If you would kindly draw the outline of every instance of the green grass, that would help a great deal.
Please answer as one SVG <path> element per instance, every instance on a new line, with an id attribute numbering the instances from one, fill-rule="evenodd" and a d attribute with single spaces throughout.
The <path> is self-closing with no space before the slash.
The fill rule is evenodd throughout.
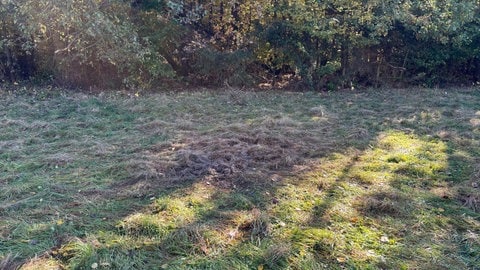
<path id="1" fill-rule="evenodd" d="M 35 94 L 1 91 L 0 118 L 0 269 L 176 269 L 480 269 L 480 89 L 428 89 L 347 91 L 326 93 L 252 92 L 228 91 L 133 95 L 113 93 L 95 95 L 36 89 Z"/>

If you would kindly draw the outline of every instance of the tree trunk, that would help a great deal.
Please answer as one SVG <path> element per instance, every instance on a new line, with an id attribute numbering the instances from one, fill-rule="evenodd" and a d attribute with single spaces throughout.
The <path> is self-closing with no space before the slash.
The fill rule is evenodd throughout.
<path id="1" fill-rule="evenodd" d="M 342 76 L 345 77 L 348 75 L 349 71 L 349 48 L 347 44 L 346 45 L 346 40 L 343 40 L 341 47 L 341 64 Z"/>

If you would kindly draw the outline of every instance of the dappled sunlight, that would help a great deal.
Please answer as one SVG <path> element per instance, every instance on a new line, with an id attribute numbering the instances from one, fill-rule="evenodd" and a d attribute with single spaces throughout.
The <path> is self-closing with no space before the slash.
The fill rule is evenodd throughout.
<path id="1" fill-rule="evenodd" d="M 69 268 L 128 269 L 329 269 L 342 268 L 365 269 L 422 269 L 430 266 L 462 269 L 475 265 L 479 252 L 476 185 L 480 170 L 477 165 L 475 134 L 470 119 L 475 118 L 473 111 L 463 108 L 450 112 L 451 108 L 439 108 L 425 98 L 429 92 L 414 92 L 420 97 L 409 97 L 401 92 L 388 92 L 404 103 L 397 108 L 388 104 L 386 94 L 370 92 L 346 93 L 253 93 L 232 91 L 222 94 L 202 93 L 152 96 L 144 99 L 121 99 L 80 98 L 79 103 L 58 101 L 50 113 L 47 101 L 35 107 L 44 114 L 37 120 L 50 123 L 43 131 L 32 127 L 27 116 L 9 118 L 22 120 L 20 126 L 9 125 L 5 144 L 0 145 L 6 152 L 1 181 L 9 184 L 2 189 L 0 232 L 8 249 L 0 249 L 1 255 L 20 252 L 22 259 L 11 259 L 15 263 L 25 262 L 25 267 L 56 265 Z M 21 140 L 32 145 L 28 153 L 24 147 L 11 149 L 9 145 L 18 141 L 20 130 L 24 131 Z M 21 115 L 29 110 L 12 108 L 13 114 Z M 71 126 L 68 119 L 76 119 Z"/>
<path id="2" fill-rule="evenodd" d="M 153 201 L 147 208 L 145 213 L 135 213 L 125 218 L 120 222 L 119 226 L 127 235 L 136 236 L 144 236 L 163 237 L 172 230 L 186 225 L 192 223 L 197 222 L 203 212 L 211 211 L 213 207 L 211 200 L 211 196 L 215 191 L 213 187 L 197 183 L 187 190 L 183 189 L 167 197 L 155 198 L 156 197 L 149 198 Z"/>
<path id="3" fill-rule="evenodd" d="M 254 208 L 250 201 L 240 194 L 235 194 L 228 190 L 221 190 L 209 184 L 198 182 L 189 187 L 180 189 L 168 195 L 157 198 L 151 197 L 151 203 L 142 210 L 134 213 L 122 219 L 117 225 L 117 231 L 91 231 L 85 239 L 74 238 L 64 243 L 52 252 L 53 257 L 62 262 L 68 261 L 70 266 L 81 265 L 96 265 L 100 268 L 122 267 L 127 264 L 136 269 L 144 267 L 158 267 L 158 265 L 144 264 L 144 252 L 150 253 L 151 258 L 163 259 L 163 268 L 179 266 L 189 263 L 187 257 L 192 256 L 196 259 L 203 256 L 214 258 L 221 255 L 228 255 L 229 251 L 239 245 L 252 245 L 270 234 L 270 222 L 267 216 Z M 46 265 L 47 261 L 35 260 L 33 262 Z M 104 257 L 111 253 L 113 257 Z M 178 259 L 174 256 L 183 256 Z M 136 251 L 141 251 L 142 255 Z"/>
<path id="4" fill-rule="evenodd" d="M 171 267 L 189 263 L 188 257 L 192 256 L 192 260 L 197 260 L 199 256 L 206 256 L 214 260 L 216 256 L 232 256 L 228 254 L 233 248 L 244 245 L 251 245 L 255 248 L 255 243 L 261 244 L 262 239 L 270 235 L 270 221 L 267 215 L 254 207 L 250 200 L 240 193 L 230 190 L 222 190 L 206 182 L 197 182 L 188 187 L 178 189 L 167 195 L 156 198 L 152 197 L 151 202 L 144 210 L 131 214 L 117 224 L 118 233 L 99 233 L 95 237 L 99 246 L 95 247 L 99 250 L 112 250 L 125 248 L 131 250 L 141 250 L 149 252 L 160 252 L 156 256 L 172 259 L 164 259 L 164 267 Z M 173 256 L 187 256 L 179 258 Z"/>
<path id="5" fill-rule="evenodd" d="M 455 239 L 449 233 L 453 228 L 454 221 L 443 213 L 443 209 L 432 206 L 424 201 L 436 196 L 440 201 L 444 193 L 437 194 L 440 187 L 447 193 L 449 188 L 445 181 L 448 164 L 447 147 L 445 143 L 430 137 L 422 137 L 398 131 L 388 131 L 380 134 L 370 148 L 361 153 L 352 151 L 341 154 L 334 154 L 321 160 L 315 170 L 306 174 L 299 183 L 295 184 L 294 178 L 284 187 L 279 188 L 276 193 L 279 203 L 271 208 L 272 214 L 284 223 L 277 233 L 291 236 L 290 240 L 304 252 L 311 252 L 327 260 L 342 262 L 361 268 L 372 263 L 378 267 L 397 268 L 425 268 L 434 260 L 438 260 L 448 252 L 455 252 Z M 458 257 L 449 256 L 447 264 L 458 265 L 462 264 Z M 397 254 L 405 259 L 401 260 L 392 258 L 392 254 Z M 429 243 L 434 245 L 426 249 L 423 243 Z M 291 225 L 301 231 L 292 230 Z"/>

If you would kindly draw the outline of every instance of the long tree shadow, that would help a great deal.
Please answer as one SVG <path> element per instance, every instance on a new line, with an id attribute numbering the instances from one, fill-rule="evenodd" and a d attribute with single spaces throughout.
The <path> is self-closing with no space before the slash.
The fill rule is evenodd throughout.
<path id="1" fill-rule="evenodd" d="M 171 115 L 163 116 L 168 110 L 164 107 L 157 115 L 143 105 L 133 105 L 131 109 L 144 118 L 131 129 L 147 133 L 145 142 L 139 147 L 120 146 L 133 137 L 118 141 L 105 138 L 95 151 L 103 158 L 113 155 L 128 156 L 119 160 L 98 177 L 112 180 L 95 187 L 95 179 L 87 180 L 86 187 L 74 196 L 60 197 L 62 193 L 72 194 L 71 188 L 59 184 L 53 185 L 59 195 L 51 197 L 59 203 L 60 215 L 52 214 L 52 222 L 41 224 L 37 234 L 26 236 L 11 236 L 11 240 L 34 240 L 41 234 L 55 240 L 42 242 L 42 246 L 31 245 L 47 252 L 40 260 L 32 260 L 32 265 L 61 263 L 71 268 L 128 269 L 251 269 L 268 268 L 272 269 L 369 268 L 423 267 L 448 265 L 459 266 L 462 257 L 474 264 L 472 257 L 447 246 L 457 247 L 459 242 L 446 234 L 450 231 L 460 232 L 474 228 L 474 222 L 458 213 L 465 210 L 452 196 L 445 198 L 432 196 L 445 187 L 448 176 L 448 156 L 453 149 L 424 136 L 439 127 L 443 115 L 414 107 L 421 99 L 404 98 L 405 105 L 397 111 L 388 111 L 382 95 L 341 93 L 326 102 L 323 96 L 289 96 L 286 100 L 272 100 L 268 105 L 257 103 L 258 95 L 229 93 L 224 102 L 236 101 L 228 110 L 219 105 L 195 104 L 187 109 L 173 106 Z M 235 109 L 237 118 L 221 119 L 214 123 L 206 119 Z M 476 250 L 475 241 L 470 237 L 462 252 Z M 305 108 L 298 110 L 294 101 L 301 101 Z M 453 255 L 444 260 L 441 256 L 449 252 Z M 210 103 L 212 98 L 207 96 L 203 102 Z M 182 123 L 172 124 L 172 118 Z M 439 199 L 441 204 L 432 206 Z"/>
<path id="2" fill-rule="evenodd" d="M 479 257 L 475 254 L 479 247 L 479 241 L 473 240 L 478 234 L 478 214 L 473 212 L 475 208 L 468 199 L 474 197 L 477 191 L 471 188 L 467 191 L 464 185 L 460 185 L 461 193 L 469 193 L 467 199 L 459 197 L 458 190 L 458 183 L 466 182 L 470 185 L 476 186 L 468 178 L 476 173 L 472 165 L 478 159 L 472 158 L 478 150 L 478 143 L 467 139 L 471 143 L 465 144 L 465 138 L 458 136 L 448 139 L 442 136 L 442 130 L 435 136 L 408 134 L 396 131 L 381 134 L 371 148 L 360 155 L 344 159 L 346 165 L 341 174 L 330 179 L 324 174 L 316 173 L 310 176 L 317 179 L 316 183 L 324 192 L 324 199 L 314 205 L 310 220 L 306 222 L 302 231 L 298 231 L 292 239 L 302 241 L 305 237 L 314 239 L 308 247 L 310 251 L 327 261 L 346 262 L 350 267 L 363 268 L 373 265 L 380 268 L 448 268 L 467 269 L 479 267 Z M 436 128 L 444 128 L 445 122 L 440 122 Z M 452 138 L 458 142 L 452 143 Z M 318 167 L 322 171 L 326 168 Z"/>
<path id="3" fill-rule="evenodd" d="M 180 127 L 167 122 L 148 118 L 134 128 L 130 126 L 136 117 L 122 117 L 125 110 L 96 99 L 85 101 L 85 106 L 81 105 L 63 107 L 58 103 L 58 115 L 42 109 L 42 116 L 53 123 L 45 126 L 47 130 L 38 134 L 39 142 L 47 141 L 54 147 L 53 152 L 62 148 L 57 143 L 66 138 L 79 139 L 84 128 L 90 130 L 95 135 L 83 138 L 64 154 L 51 156 L 38 161 L 38 173 L 51 175 L 57 182 L 47 184 L 39 177 L 42 186 L 28 188 L 41 188 L 40 197 L 54 203 L 39 208 L 37 217 L 26 222 L 24 226 L 10 231 L 4 245 L 10 247 L 7 251 L 31 249 L 27 256 L 36 254 L 42 258 L 50 256 L 74 267 L 88 267 L 88 259 L 97 248 L 95 232 L 113 232 L 120 221 L 127 220 L 132 213 L 140 213 L 149 209 L 150 199 L 159 196 L 166 197 L 200 182 L 219 190 L 230 191 L 234 190 L 236 195 L 226 203 L 220 203 L 220 207 L 231 204 L 250 204 L 263 209 L 269 204 L 280 176 L 272 172 L 284 173 L 312 153 L 325 152 L 324 144 L 316 137 L 318 129 L 310 131 L 284 113 L 277 113 L 270 110 L 259 117 L 244 109 L 247 122 L 225 127 L 222 123 L 213 126 L 213 137 L 210 130 L 205 134 L 201 134 L 202 127 L 194 127 L 190 120 L 181 123 L 180 132 L 183 138 L 173 142 L 157 143 L 153 140 L 146 142 L 146 146 L 132 147 L 130 132 L 138 128 L 142 132 L 150 131 L 149 138 L 161 136 L 160 141 L 165 139 L 163 130 Z M 14 211 L 35 207 L 37 197 L 31 196 L 26 198 L 31 204 L 20 202 L 14 207 L 7 206 L 8 212 L 5 216 L 14 217 Z M 90 110 L 99 117 L 116 118 L 112 123 L 96 123 L 92 117 L 80 115 L 84 110 Z M 82 161 L 76 162 L 80 155 L 103 163 L 103 165 Z M 73 119 L 80 116 L 73 129 L 64 119 Z M 34 148 L 32 152 L 40 153 L 42 157 L 50 152 Z M 33 125 L 24 122 L 27 131 L 34 129 Z M 201 107 L 195 106 L 189 110 L 194 114 Z M 101 168 L 98 175 L 88 170 Z M 63 171 L 51 174 L 50 169 L 58 169 Z M 325 120 L 320 117 L 314 116 L 317 123 Z M 298 134 L 304 141 L 294 141 Z M 319 142 L 312 150 L 310 143 Z M 30 157 L 22 153 L 20 160 Z M 20 241 L 26 241 L 16 246 L 12 243 Z M 118 158 L 128 154 L 129 159 Z M 313 115 L 306 115 L 308 121 Z M 246 228 L 250 225 L 237 225 Z M 13 123 L 7 122 L 8 128 Z M 192 224 L 185 227 L 196 227 Z"/>

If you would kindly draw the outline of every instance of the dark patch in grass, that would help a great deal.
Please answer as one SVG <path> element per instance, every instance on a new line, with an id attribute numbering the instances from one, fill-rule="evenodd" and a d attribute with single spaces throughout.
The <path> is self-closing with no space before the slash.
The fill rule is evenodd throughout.
<path id="1" fill-rule="evenodd" d="M 358 199 L 358 208 L 364 215 L 371 216 L 385 216 L 383 215 L 391 216 L 396 218 L 400 218 L 406 216 L 409 211 L 411 211 L 408 197 L 397 192 L 379 192 L 359 198 Z"/>
<path id="2" fill-rule="evenodd" d="M 339 244 L 335 238 L 334 233 L 326 229 L 315 228 L 305 229 L 306 230 L 297 229 L 293 232 L 292 236 L 292 240 L 295 245 L 305 247 L 309 249 L 313 252 L 318 256 L 323 259 L 332 260 L 335 256 L 335 245 Z"/>
<path id="3" fill-rule="evenodd" d="M 288 264 L 288 259 L 291 255 L 292 251 L 290 246 L 286 244 L 275 244 L 271 246 L 265 251 L 265 252 L 263 260 L 264 260 L 264 264 L 270 269 L 285 269 L 288 267 L 289 263 Z"/>
<path id="4" fill-rule="evenodd" d="M 448 175 L 447 179 L 452 182 L 456 183 L 460 183 L 464 181 L 468 180 L 473 172 L 473 166 L 472 168 L 473 159 L 468 156 L 452 153 L 449 157 L 449 167 L 447 175 Z"/>
<path id="5" fill-rule="evenodd" d="M 392 163 L 398 163 L 405 162 L 406 160 L 406 158 L 402 156 L 396 156 L 392 157 L 389 157 L 387 160 L 387 162 Z"/>
<path id="6" fill-rule="evenodd" d="M 237 210 L 244 210 L 248 211 L 253 209 L 255 206 L 249 198 L 241 193 L 234 192 L 232 193 L 222 193 L 214 197 L 214 201 L 215 199 L 217 201 L 218 209 L 223 210 L 230 210 L 228 209 Z"/>
<path id="7" fill-rule="evenodd" d="M 458 192 L 457 198 L 463 206 L 480 213 L 480 191 L 476 188 L 469 187 L 460 188 Z"/>

